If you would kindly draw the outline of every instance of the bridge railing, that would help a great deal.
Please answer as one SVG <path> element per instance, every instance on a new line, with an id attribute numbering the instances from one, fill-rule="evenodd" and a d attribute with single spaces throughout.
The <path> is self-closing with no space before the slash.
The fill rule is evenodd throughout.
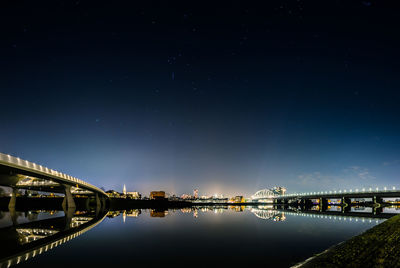
<path id="1" fill-rule="evenodd" d="M 0 153 L 0 163 L 19 168 L 29 171 L 34 171 L 60 179 L 71 183 L 80 185 L 92 190 L 105 194 L 105 192 L 99 188 L 84 181 L 75 177 L 60 172 L 43 166 L 38 164 L 9 155 Z"/>

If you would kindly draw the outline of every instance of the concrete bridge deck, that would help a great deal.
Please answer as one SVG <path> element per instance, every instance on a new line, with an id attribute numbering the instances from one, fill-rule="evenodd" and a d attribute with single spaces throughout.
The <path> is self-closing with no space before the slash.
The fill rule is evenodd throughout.
<path id="1" fill-rule="evenodd" d="M 9 208 L 15 208 L 16 196 L 16 189 L 29 189 L 48 192 L 63 193 L 65 194 L 65 201 L 62 206 L 75 207 L 72 195 L 72 193 L 82 193 L 89 194 L 91 193 L 95 195 L 97 204 L 100 205 L 99 195 L 105 205 L 104 198 L 107 198 L 106 193 L 101 189 L 93 185 L 75 177 L 66 174 L 20 158 L 0 153 L 0 185 L 11 187 L 13 188 L 12 199 L 11 197 Z"/>

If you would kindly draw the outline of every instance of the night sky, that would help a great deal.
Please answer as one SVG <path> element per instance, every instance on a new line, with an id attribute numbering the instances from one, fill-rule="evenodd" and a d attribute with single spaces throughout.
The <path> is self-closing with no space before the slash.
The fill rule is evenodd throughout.
<path id="1" fill-rule="evenodd" d="M 0 5 L 0 124 L 0 151 L 32 161 L 83 179 L 99 187 L 121 191 L 124 183 L 130 191 L 137 190 L 147 195 L 150 190 L 165 190 L 172 194 L 190 193 L 198 187 L 200 195 L 217 193 L 250 195 L 259 189 L 280 185 L 287 187 L 288 192 L 344 189 L 368 187 L 399 186 L 400 158 L 400 99 L 399 86 L 400 34 L 397 9 L 388 1 L 265 1 L 263 6 L 252 5 L 246 1 L 213 2 L 189 1 L 184 4 L 165 1 L 158 3 L 151 1 L 74 1 L 2 1 Z"/>

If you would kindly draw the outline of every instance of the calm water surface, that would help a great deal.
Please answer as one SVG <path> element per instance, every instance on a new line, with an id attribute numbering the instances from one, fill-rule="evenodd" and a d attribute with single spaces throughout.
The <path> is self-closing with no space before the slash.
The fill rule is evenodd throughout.
<path id="1" fill-rule="evenodd" d="M 27 257 L 23 254 L 17 267 L 58 267 L 127 266 L 131 267 L 145 265 L 149 267 L 171 264 L 177 267 L 198 266 L 224 267 L 229 264 L 244 265 L 255 264 L 272 267 L 288 267 L 368 229 L 383 221 L 383 219 L 355 218 L 274 211 L 267 209 L 244 208 L 218 209 L 209 207 L 195 210 L 189 209 L 161 211 L 147 210 L 113 211 L 98 216 L 74 215 L 72 220 L 65 222 L 64 212 L 43 212 L 17 213 L 18 226 L 12 227 L 10 212 L 0 212 L 1 247 L 27 245 L 29 239 L 36 239 L 32 244 L 47 240 L 49 235 L 39 233 L 51 228 L 59 230 L 60 239 L 65 231 L 70 237 L 58 245 L 39 254 L 39 249 Z M 72 239 L 73 234 L 77 228 L 85 228 L 89 229 Z"/>

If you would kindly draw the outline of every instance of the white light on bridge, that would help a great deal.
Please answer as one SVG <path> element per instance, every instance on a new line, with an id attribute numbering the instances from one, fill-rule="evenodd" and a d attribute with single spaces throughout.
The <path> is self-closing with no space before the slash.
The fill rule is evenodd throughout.
<path id="1" fill-rule="evenodd" d="M 393 186 L 392 189 L 395 190 L 395 186 Z"/>
<path id="2" fill-rule="evenodd" d="M 387 189 L 387 187 L 384 187 L 384 191 L 388 190 Z"/>

